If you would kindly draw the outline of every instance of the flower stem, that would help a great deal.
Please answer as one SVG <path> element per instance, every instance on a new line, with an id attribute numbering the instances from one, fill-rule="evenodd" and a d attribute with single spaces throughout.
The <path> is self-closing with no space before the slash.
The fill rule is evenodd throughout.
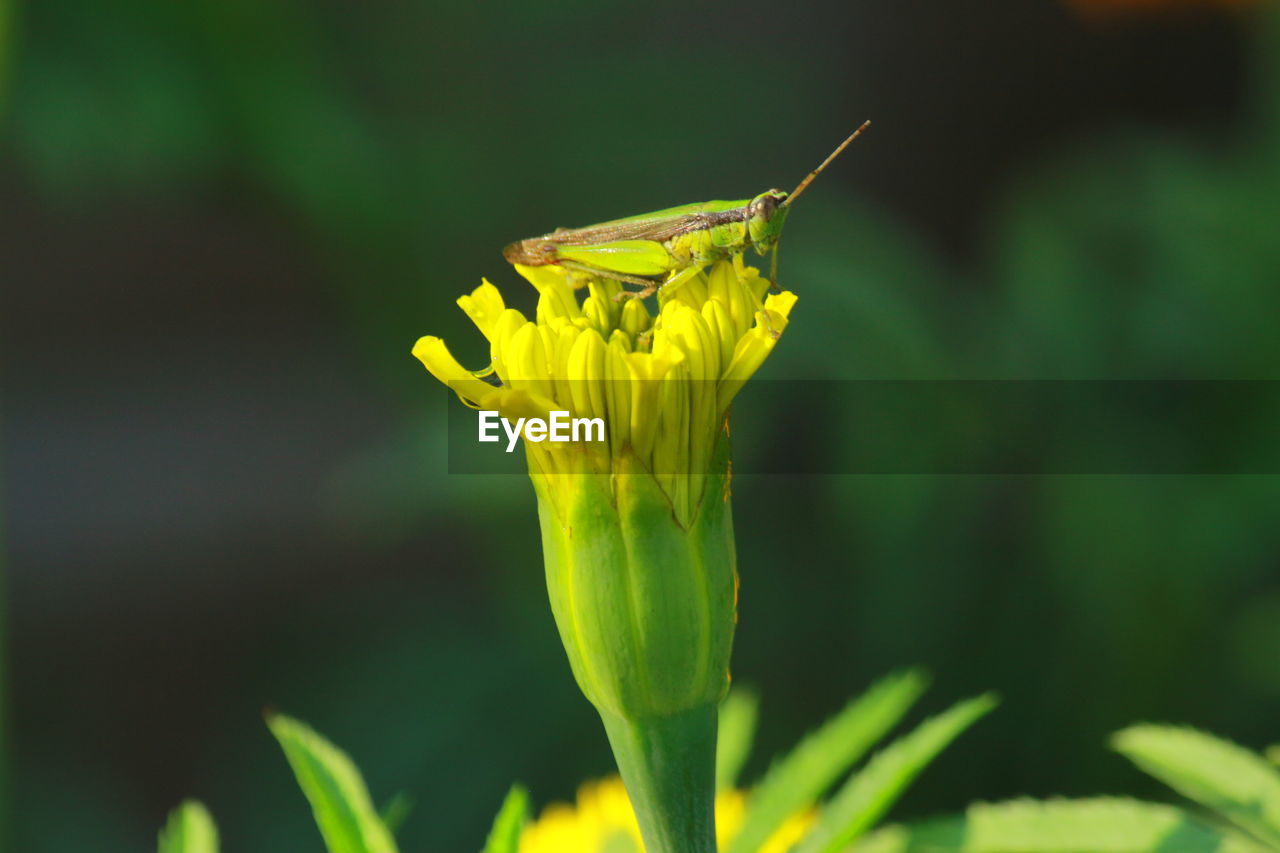
<path id="1" fill-rule="evenodd" d="M 636 813 L 647 853 L 716 853 L 714 810 L 714 775 L 717 716 L 715 704 L 711 704 L 669 716 L 628 719 L 601 708 L 600 712 L 622 778 Z"/>

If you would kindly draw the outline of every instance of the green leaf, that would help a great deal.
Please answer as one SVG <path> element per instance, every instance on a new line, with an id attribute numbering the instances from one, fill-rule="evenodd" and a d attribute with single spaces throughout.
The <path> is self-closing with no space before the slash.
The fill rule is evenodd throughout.
<path id="1" fill-rule="evenodd" d="M 281 715 L 268 717 L 268 725 L 282 747 L 300 785 L 310 804 L 329 853 L 397 853 L 393 836 L 376 812 L 359 771 L 348 756 L 303 723 Z"/>
<path id="2" fill-rule="evenodd" d="M 1223 836 L 1175 807 L 1123 799 L 1100 798 L 1080 800 L 1020 800 L 995 804 L 974 804 L 963 817 L 934 820 L 906 826 L 892 826 L 873 833 L 853 848 L 854 853 L 1262 853 L 1263 849 L 1235 836 Z"/>
<path id="3" fill-rule="evenodd" d="M 1164 782 L 1185 796 L 1209 808 L 1228 821 L 1274 847 L 1280 848 L 1280 771 L 1255 753 L 1220 738 L 1186 727 L 1139 725 L 1122 730 L 1113 736 L 1112 746 L 1148 773 Z"/>
<path id="4" fill-rule="evenodd" d="M 878 821 L 919 773 L 964 730 L 995 707 L 997 701 L 993 695 L 987 694 L 958 704 L 946 712 L 925 722 L 911 733 L 899 739 L 877 755 L 845 784 L 822 810 L 815 827 L 796 848 L 796 853 L 836 853 L 867 831 Z"/>
<path id="5" fill-rule="evenodd" d="M 727 853 L 754 853 L 791 814 L 813 805 L 823 792 L 900 720 L 925 689 L 926 679 L 921 671 L 911 670 L 885 678 L 804 739 L 786 756 L 772 766 L 748 799 L 746 816 L 741 828 L 726 849 Z"/>
<path id="6" fill-rule="evenodd" d="M 750 753 L 755 732 L 759 706 L 759 696 L 746 688 L 734 688 L 722 703 L 719 712 L 716 763 L 716 791 L 732 789 L 737 783 L 738 777 Z"/>
<path id="7" fill-rule="evenodd" d="M 201 803 L 193 800 L 186 800 L 170 813 L 166 826 L 159 834 L 158 853 L 218 853 L 219 846 L 217 829 L 211 815 Z"/>
<path id="8" fill-rule="evenodd" d="M 518 853 L 521 834 L 527 821 L 529 812 L 529 797 L 526 789 L 516 784 L 510 789 L 495 819 L 482 853 Z"/>

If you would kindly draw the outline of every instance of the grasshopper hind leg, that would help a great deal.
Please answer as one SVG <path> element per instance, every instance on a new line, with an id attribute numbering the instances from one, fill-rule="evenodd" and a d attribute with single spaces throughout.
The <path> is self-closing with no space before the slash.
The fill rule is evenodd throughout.
<path id="1" fill-rule="evenodd" d="M 605 278 L 638 285 L 643 287 L 656 286 L 652 280 L 617 272 L 570 260 L 560 259 L 555 264 L 571 270 L 599 278 Z"/>
<path id="2" fill-rule="evenodd" d="M 618 294 L 615 298 L 619 300 L 631 298 L 638 299 L 644 299 L 660 291 L 668 295 L 704 270 L 703 265 L 694 265 L 673 273 L 665 282 L 644 281 L 642 290 L 634 292 L 626 291 Z"/>
<path id="3" fill-rule="evenodd" d="M 639 291 L 623 291 L 615 295 L 615 300 L 620 301 L 627 299 L 646 299 L 660 290 L 666 293 L 672 292 L 704 271 L 705 265 L 695 264 L 675 272 L 664 281 L 659 281 L 609 270 L 572 260 L 560 259 L 557 263 L 566 269 L 592 276 L 610 279 L 639 286 Z"/>
<path id="4" fill-rule="evenodd" d="M 556 262 L 566 269 L 598 278 L 605 278 L 639 286 L 643 289 L 639 292 L 623 291 L 615 295 L 615 300 L 620 301 L 626 298 L 645 298 L 657 291 L 660 285 L 652 280 L 613 271 L 566 259 L 562 259 Z"/>

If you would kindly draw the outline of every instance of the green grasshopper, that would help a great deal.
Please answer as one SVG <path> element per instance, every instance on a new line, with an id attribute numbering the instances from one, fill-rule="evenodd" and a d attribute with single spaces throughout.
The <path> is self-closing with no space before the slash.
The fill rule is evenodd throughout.
<path id="1" fill-rule="evenodd" d="M 618 295 L 644 299 L 659 289 L 671 290 L 693 278 L 709 264 L 738 255 L 751 248 L 762 256 L 775 248 L 791 204 L 828 165 L 871 124 L 866 121 L 847 138 L 789 194 L 773 188 L 750 199 L 694 203 L 575 229 L 558 229 L 548 234 L 512 243 L 503 250 L 504 258 L 511 263 L 529 266 L 556 265 L 578 272 L 641 286 L 642 290 Z"/>

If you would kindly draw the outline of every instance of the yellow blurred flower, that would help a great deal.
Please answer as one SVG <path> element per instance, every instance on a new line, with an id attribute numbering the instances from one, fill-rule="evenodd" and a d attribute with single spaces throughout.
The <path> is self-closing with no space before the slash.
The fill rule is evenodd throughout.
<path id="1" fill-rule="evenodd" d="M 519 853 L 641 853 L 642 849 L 638 823 L 621 780 L 613 777 L 584 785 L 579 791 L 575 804 L 554 804 L 546 808 L 538 819 L 527 826 L 521 837 Z M 718 794 L 715 804 L 717 840 L 722 850 L 741 826 L 746 809 L 746 795 L 738 790 Z M 804 836 L 815 818 L 811 810 L 790 816 L 760 849 L 759 853 L 785 853 Z"/>

